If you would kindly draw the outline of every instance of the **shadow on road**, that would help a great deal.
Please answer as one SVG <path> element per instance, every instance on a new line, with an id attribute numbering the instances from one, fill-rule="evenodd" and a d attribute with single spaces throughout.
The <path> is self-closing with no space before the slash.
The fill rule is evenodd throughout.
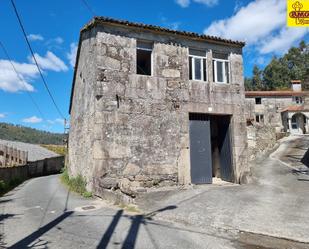
<path id="1" fill-rule="evenodd" d="M 305 166 L 309 167 L 309 148 L 308 148 L 301 160 L 301 161 Z"/>
<path id="2" fill-rule="evenodd" d="M 144 215 L 135 215 L 131 217 L 130 216 L 131 221 L 131 225 L 121 248 L 124 249 L 131 249 L 135 247 L 136 242 L 138 235 L 139 229 L 141 225 L 146 225 L 148 221 L 150 221 L 156 214 L 167 210 L 171 210 L 177 208 L 177 206 L 172 205 L 166 207 Z M 96 247 L 99 249 L 103 249 L 107 248 L 108 245 L 114 231 L 123 213 L 123 210 L 119 210 L 115 215 L 109 226 L 103 236 L 98 246 Z M 145 230 L 149 233 L 147 229 Z"/>
<path id="3" fill-rule="evenodd" d="M 52 221 L 40 228 L 36 231 L 29 235 L 23 239 L 19 241 L 10 247 L 9 248 L 15 249 L 24 248 L 28 248 L 30 244 L 37 240 L 38 239 L 44 234 L 50 230 L 65 219 L 74 213 L 73 211 L 68 211 L 70 212 L 65 212 L 61 215 Z"/>

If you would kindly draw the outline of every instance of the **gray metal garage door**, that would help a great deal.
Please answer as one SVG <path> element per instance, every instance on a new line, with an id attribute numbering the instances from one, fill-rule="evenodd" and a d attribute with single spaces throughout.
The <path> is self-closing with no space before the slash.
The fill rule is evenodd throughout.
<path id="1" fill-rule="evenodd" d="M 210 120 L 208 116 L 204 114 L 190 113 L 189 116 L 190 122 L 190 150 L 191 172 L 191 182 L 195 184 L 199 184 L 212 183 L 212 170 L 211 147 Z"/>

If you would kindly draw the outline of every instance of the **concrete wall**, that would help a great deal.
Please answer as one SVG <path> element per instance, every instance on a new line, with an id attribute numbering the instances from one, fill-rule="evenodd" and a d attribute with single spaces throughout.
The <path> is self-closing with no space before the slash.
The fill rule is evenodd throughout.
<path id="1" fill-rule="evenodd" d="M 42 176 L 52 174 L 60 173 L 60 170 L 63 168 L 64 164 L 64 157 L 62 156 L 58 156 L 60 157 L 49 158 L 42 160 L 37 161 L 35 162 L 31 162 L 25 165 L 12 167 L 0 167 L 0 180 L 4 180 L 5 182 L 9 182 L 9 181 L 17 178 L 23 180 L 33 177 Z"/>
<path id="2" fill-rule="evenodd" d="M 195 112 L 232 115 L 232 147 L 235 182 L 238 182 L 242 174 L 247 171 L 247 149 L 242 55 L 240 48 L 187 39 L 180 36 L 168 35 L 126 27 L 106 26 L 98 26 L 82 33 L 71 113 L 71 124 L 69 140 L 69 168 L 72 175 L 82 174 L 87 180 L 89 189 L 98 194 L 104 189 L 120 188 L 123 193 L 131 194 L 132 190 L 157 185 L 189 184 L 191 180 L 190 173 L 189 112 Z M 207 82 L 189 81 L 188 54 L 189 47 L 207 50 Z M 153 41 L 153 76 L 136 75 L 136 39 Z M 212 69 L 212 51 L 228 52 L 231 71 L 230 84 L 217 84 L 213 82 Z"/>
<path id="3" fill-rule="evenodd" d="M 0 167 L 5 167 L 14 166 L 23 165 L 27 163 L 28 156 L 28 152 L 19 150 L 15 148 L 7 146 L 0 144 Z"/>

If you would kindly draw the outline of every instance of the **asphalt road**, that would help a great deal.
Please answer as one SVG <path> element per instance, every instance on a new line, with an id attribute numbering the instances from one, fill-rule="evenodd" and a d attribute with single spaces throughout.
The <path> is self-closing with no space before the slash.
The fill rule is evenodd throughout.
<path id="1" fill-rule="evenodd" d="M 252 249 L 275 248 L 302 249 L 309 248 L 308 244 L 298 243 L 268 236 L 293 238 L 301 240 L 309 238 L 309 215 L 308 211 L 309 203 L 308 193 L 309 187 L 309 181 L 300 180 L 299 175 L 276 159 L 264 158 L 259 163 L 254 172 L 256 179 L 252 184 L 240 186 L 236 185 L 220 186 L 209 185 L 182 191 L 178 190 L 148 194 L 140 205 L 145 210 L 146 214 L 130 214 L 101 200 L 93 199 L 85 199 L 69 191 L 60 183 L 58 175 L 36 178 L 29 180 L 0 199 L 0 247 L 9 248 L 141 248 L 203 248 L 226 249 L 235 248 Z M 291 140 L 287 146 L 299 147 L 295 141 Z M 307 142 L 303 147 L 309 145 L 309 136 Z"/>
<path id="2" fill-rule="evenodd" d="M 192 229 L 187 226 L 160 221 L 156 221 L 149 216 L 129 214 L 100 200 L 82 198 L 74 193 L 70 193 L 60 182 L 58 174 L 29 180 L 4 197 L 0 198 L 0 222 L 1 246 L 5 248 L 108 248 L 214 248 L 220 249 L 237 248 L 242 248 L 233 235 L 228 235 L 223 232 L 204 233 L 203 231 Z M 158 211 L 157 213 L 176 208 L 174 206 L 168 206 Z M 96 209 L 86 209 L 90 206 Z"/>
<path id="3" fill-rule="evenodd" d="M 286 241 L 271 239 L 266 241 L 266 237 L 281 238 L 294 241 L 309 243 L 309 173 L 308 167 L 300 162 L 309 147 L 309 135 L 300 137 L 291 137 L 283 139 L 280 146 L 274 153 L 258 158 L 252 170 L 253 181 L 249 184 L 243 185 L 230 184 L 221 186 L 211 185 L 202 185 L 181 191 L 170 190 L 172 191 L 147 193 L 139 202 L 140 207 L 147 211 L 169 205 L 174 205 L 178 208 L 160 213 L 156 216 L 156 220 L 167 220 L 179 223 L 185 223 L 191 226 L 197 227 L 205 231 L 212 229 L 224 229 L 228 231 L 242 231 L 246 235 L 241 237 L 249 242 L 271 248 L 309 248 L 309 244 L 290 244 Z M 250 234 L 265 235 L 258 241 L 247 240 Z"/>

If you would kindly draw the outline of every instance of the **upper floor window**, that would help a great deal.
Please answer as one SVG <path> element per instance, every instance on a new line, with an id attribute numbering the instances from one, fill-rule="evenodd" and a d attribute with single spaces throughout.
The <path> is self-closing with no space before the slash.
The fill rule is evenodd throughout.
<path id="1" fill-rule="evenodd" d="M 152 75 L 152 51 L 153 45 L 151 42 L 137 41 L 137 49 L 136 53 L 137 57 L 136 59 L 137 65 L 137 74 L 146 75 Z"/>
<path id="2" fill-rule="evenodd" d="M 256 122 L 259 123 L 264 123 L 264 115 L 260 114 L 256 114 L 255 119 Z"/>
<path id="3" fill-rule="evenodd" d="M 195 50 L 193 49 L 189 49 L 189 79 L 192 80 L 207 81 L 207 68 L 206 55 L 206 51 Z"/>
<path id="4" fill-rule="evenodd" d="M 215 51 L 213 54 L 213 76 L 214 82 L 219 83 L 229 83 L 230 71 L 228 58 L 228 54 L 216 53 Z"/>
<path id="5" fill-rule="evenodd" d="M 255 98 L 255 104 L 262 104 L 262 102 L 261 97 L 257 97 L 259 98 Z"/>
<path id="6" fill-rule="evenodd" d="M 293 102 L 295 102 L 297 104 L 302 104 L 303 102 L 303 101 L 302 97 L 298 96 L 294 96 L 296 97 L 293 97 Z"/>

